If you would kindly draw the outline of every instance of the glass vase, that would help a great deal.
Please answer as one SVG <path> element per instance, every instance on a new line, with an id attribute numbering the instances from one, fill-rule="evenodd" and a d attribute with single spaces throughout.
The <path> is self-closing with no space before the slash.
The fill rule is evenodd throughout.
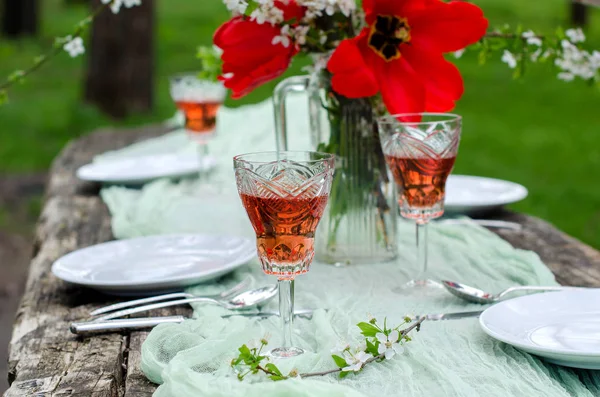
<path id="1" fill-rule="evenodd" d="M 310 76 L 288 78 L 277 86 L 274 97 L 278 150 L 288 150 L 285 117 L 285 97 L 290 92 L 306 91 L 308 96 L 311 136 L 314 150 L 334 154 L 336 158 L 336 167 L 328 205 L 316 234 L 316 259 L 321 262 L 339 265 L 380 263 L 395 259 L 397 255 L 397 205 L 395 185 L 388 171 L 380 144 L 378 127 L 376 121 L 380 107 L 376 99 L 372 98 L 349 99 L 334 92 L 331 87 L 331 76 L 326 69 L 326 56 L 315 57 L 315 70 Z"/>

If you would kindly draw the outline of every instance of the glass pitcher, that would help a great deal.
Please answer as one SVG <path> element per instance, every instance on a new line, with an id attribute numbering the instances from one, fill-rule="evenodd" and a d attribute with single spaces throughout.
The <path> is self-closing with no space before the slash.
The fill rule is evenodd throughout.
<path id="1" fill-rule="evenodd" d="M 312 145 L 315 151 L 336 154 L 336 168 L 328 205 L 316 235 L 316 258 L 321 262 L 339 265 L 387 262 L 397 257 L 397 209 L 396 190 L 381 149 L 376 119 L 380 106 L 373 98 L 348 99 L 334 92 L 331 87 L 331 76 L 325 67 L 328 55 L 314 57 L 315 69 L 311 75 L 291 77 L 281 82 L 277 87 L 274 94 L 277 151 L 294 150 L 288 146 L 286 122 L 286 96 L 292 92 L 307 92 Z"/>

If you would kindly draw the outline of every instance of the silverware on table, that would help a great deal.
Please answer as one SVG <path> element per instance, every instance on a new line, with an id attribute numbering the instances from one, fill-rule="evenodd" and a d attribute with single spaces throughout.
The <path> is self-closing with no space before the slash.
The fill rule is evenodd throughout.
<path id="1" fill-rule="evenodd" d="M 151 328 L 157 325 L 165 323 L 180 323 L 189 318 L 182 316 L 169 316 L 165 317 L 154 317 L 123 319 L 114 319 L 102 321 L 78 322 L 72 323 L 70 327 L 70 331 L 75 334 L 80 334 L 94 332 L 100 332 L 115 331 L 133 329 L 142 329 Z M 424 317 L 429 321 L 455 320 L 464 318 L 477 317 L 484 311 L 471 311 L 469 312 L 460 312 L 450 313 L 421 315 L 412 317 L 413 321 L 417 321 Z M 235 316 L 263 318 L 268 318 L 274 316 L 279 316 L 279 312 L 255 312 L 251 313 L 245 312 L 231 313 L 220 316 L 223 318 L 227 318 Z M 312 319 L 313 310 L 297 310 L 293 315 L 296 317 Z"/>
<path id="2" fill-rule="evenodd" d="M 248 309 L 265 304 L 276 296 L 278 290 L 276 285 L 268 285 L 268 286 L 246 291 L 224 300 L 202 297 L 189 298 L 164 302 L 154 303 L 116 311 L 96 318 L 94 321 L 101 321 L 119 318 L 133 314 L 161 308 L 199 302 L 215 304 L 230 310 L 235 310 Z"/>
<path id="3" fill-rule="evenodd" d="M 475 317 L 479 317 L 484 311 L 470 311 L 468 312 L 460 312 L 437 314 L 430 314 L 418 316 L 415 316 L 413 320 L 419 320 L 424 317 L 427 321 L 432 321 L 453 320 L 465 318 Z"/>
<path id="4" fill-rule="evenodd" d="M 454 225 L 466 225 L 472 223 L 489 228 L 508 229 L 516 231 L 521 231 L 523 227 L 519 223 L 499 220 L 475 219 L 443 219 L 436 222 L 441 224 Z"/>
<path id="5" fill-rule="evenodd" d="M 157 325 L 165 323 L 180 323 L 190 318 L 182 316 L 166 316 L 164 317 L 148 317 L 142 318 L 114 319 L 101 321 L 75 322 L 70 325 L 70 331 L 75 334 L 79 334 L 91 332 L 98 332 L 115 331 L 131 329 L 142 329 L 151 328 Z M 238 316 L 254 318 L 268 318 L 274 316 L 279 316 L 278 312 L 240 312 L 236 313 L 230 313 L 220 316 L 223 318 Z M 296 310 L 294 316 L 302 318 L 312 318 L 313 310 Z"/>
<path id="6" fill-rule="evenodd" d="M 485 304 L 498 302 L 503 299 L 508 295 L 515 292 L 529 291 L 532 292 L 540 292 L 559 291 L 577 289 L 588 289 L 583 287 L 551 286 L 521 286 L 511 287 L 499 293 L 495 294 L 483 291 L 479 289 L 455 282 L 443 280 L 442 285 L 452 294 L 464 300 L 471 302 Z"/>
<path id="7" fill-rule="evenodd" d="M 124 309 L 130 307 L 142 305 L 162 301 L 178 299 L 194 298 L 199 297 L 217 299 L 226 299 L 231 296 L 240 292 L 244 289 L 248 287 L 251 281 L 251 277 L 246 277 L 245 279 L 231 288 L 218 294 L 202 296 L 182 292 L 166 294 L 127 301 L 102 307 L 90 312 L 90 316 L 96 316 L 113 311 Z"/>

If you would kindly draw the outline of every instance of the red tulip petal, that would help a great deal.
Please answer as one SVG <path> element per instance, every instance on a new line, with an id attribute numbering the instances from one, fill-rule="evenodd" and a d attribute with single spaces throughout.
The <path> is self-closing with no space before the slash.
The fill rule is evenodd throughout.
<path id="1" fill-rule="evenodd" d="M 213 41 L 216 46 L 224 50 L 228 47 L 234 47 L 240 45 L 248 45 L 258 41 L 257 45 L 263 45 L 268 41 L 270 43 L 273 37 L 280 34 L 280 30 L 272 25 L 267 23 L 260 25 L 255 22 L 240 17 L 236 17 L 221 25 L 214 34 Z"/>
<path id="2" fill-rule="evenodd" d="M 447 3 L 437 0 L 426 0 L 427 8 L 410 16 L 408 23 L 411 28 L 411 44 L 416 47 L 430 51 L 450 52 L 462 49 L 476 42 L 486 33 L 488 22 L 484 17 L 481 9 L 473 4 L 461 1 L 454 1 Z"/>
<path id="3" fill-rule="evenodd" d="M 395 15 L 399 17 L 406 17 L 416 11 L 424 8 L 426 2 L 432 0 L 363 0 L 363 9 L 365 12 L 365 18 L 368 25 L 373 23 L 377 15 Z"/>
<path id="4" fill-rule="evenodd" d="M 456 66 L 444 59 L 441 54 L 425 52 L 410 46 L 406 46 L 402 51 L 402 56 L 411 67 L 418 75 L 425 88 L 425 111 L 438 112 L 444 112 L 452 110 L 455 106 L 455 102 L 461 97 L 464 91 L 463 81 L 459 71 Z"/>
<path id="5" fill-rule="evenodd" d="M 425 110 L 425 91 L 424 86 L 416 72 L 406 60 L 402 57 L 400 59 L 389 62 L 386 61 L 369 49 L 371 52 L 367 61 L 374 70 L 375 75 L 378 81 L 385 106 L 390 114 L 410 113 L 421 112 Z"/>
<path id="6" fill-rule="evenodd" d="M 232 90 L 232 98 L 237 99 L 242 97 L 249 93 L 257 87 L 269 81 L 278 77 L 286 71 L 290 63 L 290 58 L 286 56 L 275 57 L 255 69 L 243 73 L 239 72 L 228 76 L 227 74 L 220 78 L 226 87 Z"/>
<path id="7" fill-rule="evenodd" d="M 258 86 L 283 74 L 288 67 L 292 57 L 298 52 L 297 48 L 291 46 L 287 48 L 280 44 L 273 45 L 271 40 L 280 33 L 279 29 L 269 24 L 260 25 L 255 22 L 240 17 L 236 17 L 222 25 L 215 33 L 213 38 L 215 45 L 224 50 L 221 58 L 223 62 L 222 70 L 223 74 L 220 78 L 225 86 L 233 91 L 233 98 L 239 98 L 245 95 Z"/>
<path id="8" fill-rule="evenodd" d="M 358 37 L 342 41 L 332 55 L 327 66 L 328 70 L 333 74 L 332 79 L 332 87 L 336 92 L 349 98 L 357 98 L 373 96 L 378 93 L 379 89 L 377 82 L 373 73 L 368 67 L 358 46 L 360 42 L 366 40 L 366 35 L 362 33 Z"/>
<path id="9" fill-rule="evenodd" d="M 297 4 L 295 0 L 289 0 L 287 1 L 279 0 L 274 3 L 276 7 L 283 11 L 284 20 L 288 21 L 294 19 L 299 20 L 303 17 L 305 13 L 305 9 Z"/>

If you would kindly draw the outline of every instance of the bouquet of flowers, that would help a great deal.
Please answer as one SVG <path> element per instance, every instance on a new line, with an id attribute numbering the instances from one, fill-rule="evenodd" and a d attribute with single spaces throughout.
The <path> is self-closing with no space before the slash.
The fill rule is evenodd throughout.
<path id="1" fill-rule="evenodd" d="M 444 53 L 455 52 L 479 41 L 486 33 L 488 23 L 479 7 L 463 1 L 444 2 L 440 0 L 363 0 L 361 9 L 353 0 L 224 0 L 234 17 L 222 25 L 214 35 L 214 44 L 223 50 L 221 79 L 236 99 L 248 93 L 258 86 L 281 75 L 288 67 L 292 58 L 301 52 L 312 54 L 332 53 L 325 67 L 331 75 L 331 87 L 336 94 L 353 99 L 380 95 L 389 113 L 432 111 L 442 112 L 451 110 L 463 92 L 463 81 L 457 68 L 444 58 Z"/>
<path id="2" fill-rule="evenodd" d="M 445 53 L 457 51 L 479 41 L 489 26 L 480 8 L 467 2 L 457 1 L 447 3 L 440 0 L 364 0 L 360 6 L 353 0 L 226 0 L 225 4 L 234 16 L 214 33 L 214 45 L 221 49 L 222 69 L 219 78 L 233 93 L 234 98 L 242 97 L 258 86 L 283 74 L 294 57 L 301 53 L 310 54 L 314 61 L 313 74 L 307 81 L 311 127 L 315 149 L 337 155 L 336 173 L 330 196 L 328 209 L 323 217 L 317 238 L 316 253 L 321 261 L 339 264 L 386 261 L 396 257 L 396 207 L 395 188 L 388 175 L 375 120 L 384 113 L 446 112 L 451 110 L 463 92 L 463 81 L 457 68 L 444 57 Z M 274 98 L 276 105 L 284 103 L 280 90 L 276 90 Z M 284 120 L 276 123 L 280 136 L 285 128 Z M 275 115 L 286 113 L 276 109 Z"/>

